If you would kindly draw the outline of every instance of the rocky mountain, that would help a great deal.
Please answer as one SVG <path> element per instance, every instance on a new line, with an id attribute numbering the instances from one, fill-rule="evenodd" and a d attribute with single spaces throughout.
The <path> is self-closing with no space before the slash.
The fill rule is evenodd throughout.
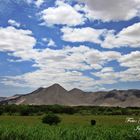
<path id="1" fill-rule="evenodd" d="M 0 102 L 8 101 L 12 99 L 14 99 L 20 96 L 23 96 L 20 94 L 15 94 L 15 95 L 8 97 L 0 97 Z"/>
<path id="2" fill-rule="evenodd" d="M 40 88 L 36 90 L 31 93 L 23 95 L 14 96 L 1 101 L 0 103 L 3 104 L 21 104 L 40 105 L 51 105 L 56 104 L 63 105 L 76 106 L 80 105 L 93 106 L 111 106 L 130 107 L 140 107 L 140 90 L 130 89 L 132 90 L 115 90 L 109 91 L 89 92 L 85 92 L 79 89 L 75 88 L 69 91 L 68 91 L 58 84 L 55 84 L 47 88 Z"/>
<path id="3" fill-rule="evenodd" d="M 0 101 L 2 101 L 6 99 L 6 97 L 0 97 Z"/>

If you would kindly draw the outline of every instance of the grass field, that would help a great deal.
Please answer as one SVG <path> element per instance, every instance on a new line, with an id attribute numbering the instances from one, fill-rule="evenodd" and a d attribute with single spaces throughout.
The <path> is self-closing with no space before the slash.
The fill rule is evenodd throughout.
<path id="1" fill-rule="evenodd" d="M 134 123 L 126 123 L 125 121 L 127 116 L 99 116 L 87 115 L 83 116 L 77 115 L 60 115 L 62 122 L 57 126 L 49 126 L 41 123 L 41 116 L 30 116 L 26 117 L 22 116 L 0 116 L 0 140 L 140 140 L 140 130 L 136 130 L 136 127 L 140 124 Z M 95 119 L 97 124 L 95 126 L 91 126 L 90 123 L 91 119 Z M 132 118 L 139 119 L 138 117 L 134 117 Z"/>

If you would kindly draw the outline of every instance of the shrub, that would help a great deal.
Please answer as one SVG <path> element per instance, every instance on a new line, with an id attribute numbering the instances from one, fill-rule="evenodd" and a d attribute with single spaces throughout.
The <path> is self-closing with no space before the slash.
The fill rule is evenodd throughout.
<path id="1" fill-rule="evenodd" d="M 48 114 L 47 114 L 42 118 L 42 122 L 50 125 L 56 125 L 61 122 L 61 120 L 57 115 L 50 113 Z"/>
<path id="2" fill-rule="evenodd" d="M 93 125 L 91 126 L 96 125 L 96 121 L 95 120 L 91 120 L 91 125 Z"/>
<path id="3" fill-rule="evenodd" d="M 29 116 L 30 115 L 30 111 L 28 107 L 26 106 L 22 106 L 24 107 L 21 107 L 19 112 L 21 116 Z"/>
<path id="4" fill-rule="evenodd" d="M 3 113 L 0 109 L 0 115 L 4 114 Z"/>

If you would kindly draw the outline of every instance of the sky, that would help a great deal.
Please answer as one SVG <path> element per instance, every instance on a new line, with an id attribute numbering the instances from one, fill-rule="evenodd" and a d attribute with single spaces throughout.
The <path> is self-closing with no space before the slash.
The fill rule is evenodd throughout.
<path id="1" fill-rule="evenodd" d="M 47 87 L 55 83 L 58 83 L 68 90 L 75 88 L 79 88 L 86 91 L 96 91 L 118 89 L 140 89 L 140 0 L 80 0 L 0 0 L 0 96 L 10 96 L 16 94 L 23 94 L 28 93 L 40 87 Z"/>

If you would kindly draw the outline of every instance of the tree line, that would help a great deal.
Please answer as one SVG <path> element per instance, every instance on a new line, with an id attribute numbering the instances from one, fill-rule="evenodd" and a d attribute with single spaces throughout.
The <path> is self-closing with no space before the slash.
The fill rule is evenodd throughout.
<path id="1" fill-rule="evenodd" d="M 57 114 L 80 114 L 85 115 L 89 114 L 96 115 L 140 115 L 140 108 L 136 107 L 129 107 L 125 108 L 117 107 L 108 107 L 90 106 L 76 106 L 70 107 L 72 106 L 53 105 L 39 105 L 41 106 L 33 105 L 16 105 L 12 104 L 14 105 L 0 105 L 0 115 L 5 115 L 3 114 L 10 115 L 19 115 L 23 116 L 38 115 L 43 115 L 45 113 L 51 112 Z"/>

